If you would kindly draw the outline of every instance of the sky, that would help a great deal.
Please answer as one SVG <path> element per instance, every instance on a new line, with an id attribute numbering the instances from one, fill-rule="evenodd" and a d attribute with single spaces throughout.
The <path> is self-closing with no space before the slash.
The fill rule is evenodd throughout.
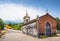
<path id="1" fill-rule="evenodd" d="M 2 18 L 4 20 L 9 20 L 14 21 L 18 20 L 23 21 L 23 17 L 24 17 L 26 13 L 26 9 L 28 13 L 31 19 L 31 20 L 36 18 L 37 15 L 41 16 L 46 14 L 46 10 L 48 10 L 48 12 L 51 16 L 55 17 L 59 17 L 60 19 L 60 0 L 0 0 L 0 18 Z"/>

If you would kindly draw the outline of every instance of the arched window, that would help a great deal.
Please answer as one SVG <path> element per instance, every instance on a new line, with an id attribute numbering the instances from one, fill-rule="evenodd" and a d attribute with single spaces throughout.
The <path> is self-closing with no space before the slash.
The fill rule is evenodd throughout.
<path id="1" fill-rule="evenodd" d="M 28 22 L 28 19 L 25 20 Z"/>

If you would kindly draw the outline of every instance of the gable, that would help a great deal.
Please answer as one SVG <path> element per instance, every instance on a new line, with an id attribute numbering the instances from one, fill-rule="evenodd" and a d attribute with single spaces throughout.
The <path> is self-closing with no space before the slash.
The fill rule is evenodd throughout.
<path id="1" fill-rule="evenodd" d="M 42 18 L 43 20 L 47 18 L 50 18 L 56 21 L 56 19 L 47 13 L 45 13 L 47 14 L 40 17 L 39 16 L 40 21 Z"/>

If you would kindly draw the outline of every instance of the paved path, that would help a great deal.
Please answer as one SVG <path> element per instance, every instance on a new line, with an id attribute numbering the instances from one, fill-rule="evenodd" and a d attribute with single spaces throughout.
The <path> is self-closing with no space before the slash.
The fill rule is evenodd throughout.
<path id="1" fill-rule="evenodd" d="M 38 39 L 38 38 L 27 35 L 24 34 L 23 35 L 21 31 L 13 30 L 8 30 L 8 31 L 1 39 L 0 37 L 0 41 L 60 41 L 60 37 L 51 37 L 43 39 Z"/>

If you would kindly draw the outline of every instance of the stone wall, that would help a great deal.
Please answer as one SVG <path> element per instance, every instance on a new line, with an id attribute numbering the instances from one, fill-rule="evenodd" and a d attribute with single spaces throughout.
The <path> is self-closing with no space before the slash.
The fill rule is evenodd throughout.
<path id="1" fill-rule="evenodd" d="M 37 29 L 36 22 L 29 24 L 22 27 L 22 32 L 29 35 L 36 36 L 37 36 Z"/>

